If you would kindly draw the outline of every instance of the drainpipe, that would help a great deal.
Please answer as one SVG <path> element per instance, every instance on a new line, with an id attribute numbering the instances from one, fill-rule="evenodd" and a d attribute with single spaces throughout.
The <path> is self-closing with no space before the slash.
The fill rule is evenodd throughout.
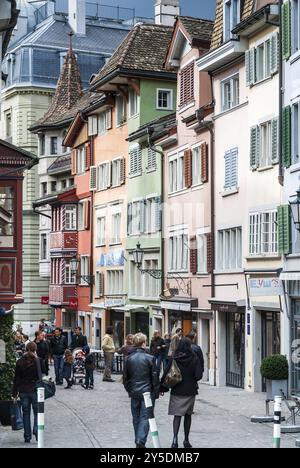
<path id="1" fill-rule="evenodd" d="M 278 0 L 279 10 L 279 139 L 278 143 L 279 147 L 278 149 L 279 155 L 279 172 L 278 177 L 279 183 L 282 187 L 284 184 L 284 177 L 283 156 L 283 143 L 282 124 L 282 120 L 284 101 L 283 76 L 283 54 L 282 41 L 283 37 L 282 30 L 282 10 L 283 0 Z"/>
<path id="2" fill-rule="evenodd" d="M 91 250 L 90 255 L 90 270 L 92 276 L 94 272 L 94 218 L 93 214 L 94 200 L 94 193 L 92 190 L 91 194 L 90 215 L 90 233 L 91 237 L 90 246 Z M 94 139 L 92 138 L 90 139 L 91 161 L 91 165 L 94 165 Z M 93 301 L 93 288 L 94 284 L 92 284 L 90 288 L 90 302 L 92 305 Z"/>

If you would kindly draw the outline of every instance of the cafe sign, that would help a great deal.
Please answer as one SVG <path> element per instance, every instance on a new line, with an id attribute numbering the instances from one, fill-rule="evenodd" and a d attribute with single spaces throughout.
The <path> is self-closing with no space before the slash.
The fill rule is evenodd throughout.
<path id="1" fill-rule="evenodd" d="M 262 297 L 279 296 L 284 294 L 282 283 L 281 279 L 277 278 L 269 278 L 249 279 L 249 293 L 250 297 Z"/>

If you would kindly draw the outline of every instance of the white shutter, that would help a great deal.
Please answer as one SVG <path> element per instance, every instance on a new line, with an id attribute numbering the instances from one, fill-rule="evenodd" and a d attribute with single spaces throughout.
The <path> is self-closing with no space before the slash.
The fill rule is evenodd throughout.
<path id="1" fill-rule="evenodd" d="M 146 200 L 142 200 L 141 202 L 140 200 L 140 207 L 139 214 L 140 218 L 139 223 L 139 231 L 140 233 L 144 233 L 145 231 L 145 224 L 146 206 Z"/>
<path id="2" fill-rule="evenodd" d="M 272 120 L 272 163 L 275 164 L 278 162 L 278 142 L 279 124 L 279 120 L 280 119 L 276 118 Z"/>
<path id="3" fill-rule="evenodd" d="M 247 51 L 246 52 L 245 58 L 246 62 L 246 86 L 250 86 L 254 84 L 256 80 L 256 72 L 255 55 L 256 53 L 255 48 L 252 48 Z"/>
<path id="4" fill-rule="evenodd" d="M 108 130 L 112 128 L 112 110 L 111 108 L 107 110 L 105 115 L 106 123 L 106 129 Z"/>
<path id="5" fill-rule="evenodd" d="M 94 115 L 88 117 L 88 136 L 96 136 L 98 133 L 98 117 Z"/>
<path id="6" fill-rule="evenodd" d="M 250 86 L 252 83 L 251 84 L 250 63 L 250 50 L 247 50 L 245 54 L 245 58 L 246 74 L 246 86 Z"/>
<path id="7" fill-rule="evenodd" d="M 97 167 L 95 166 L 91 166 L 90 169 L 90 191 L 96 191 L 97 189 Z"/>
<path id="8" fill-rule="evenodd" d="M 162 212 L 161 197 L 156 197 L 155 200 L 155 230 L 157 231 L 161 231 L 162 229 Z"/>
<path id="9" fill-rule="evenodd" d="M 224 188 L 227 189 L 231 188 L 231 151 L 227 151 L 225 154 L 225 181 Z"/>
<path id="10" fill-rule="evenodd" d="M 278 71 L 279 61 L 279 34 L 277 33 L 273 35 L 272 35 L 271 39 L 270 48 L 270 52 L 271 56 L 270 59 L 271 69 L 271 73 L 274 74 Z"/>
<path id="11" fill-rule="evenodd" d="M 105 174 L 105 184 L 106 188 L 109 188 L 111 186 L 112 182 L 112 164 L 113 163 L 110 162 L 106 163 Z"/>

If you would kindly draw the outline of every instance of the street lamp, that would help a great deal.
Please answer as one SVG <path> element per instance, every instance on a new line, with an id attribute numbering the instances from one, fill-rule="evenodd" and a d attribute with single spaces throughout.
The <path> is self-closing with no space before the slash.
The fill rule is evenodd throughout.
<path id="1" fill-rule="evenodd" d="M 294 223 L 297 231 L 300 232 L 300 189 L 298 189 L 298 191 L 296 193 L 296 198 L 294 201 L 290 202 L 291 209 Z"/>
<path id="2" fill-rule="evenodd" d="M 79 260 L 78 260 L 76 255 L 74 255 L 70 261 L 70 265 L 71 271 L 75 274 L 76 274 L 78 280 L 80 281 L 81 285 L 86 286 L 84 285 L 92 286 L 94 285 L 95 277 L 92 275 L 77 275 L 77 274 L 79 267 Z M 84 284 L 82 284 L 82 280 Z"/>
<path id="3" fill-rule="evenodd" d="M 79 262 L 77 258 L 77 256 L 75 256 L 71 259 L 70 263 L 70 267 L 72 272 L 75 273 L 78 271 L 79 266 Z"/>
<path id="4" fill-rule="evenodd" d="M 142 274 L 148 274 L 152 277 L 158 280 L 158 279 L 162 279 L 163 275 L 163 274 L 162 270 L 158 269 L 141 269 L 142 264 L 143 262 L 144 252 L 141 248 L 141 247 L 140 243 L 138 243 L 135 250 L 133 250 L 132 255 L 133 253 L 133 258 L 134 262 L 141 273 Z"/>

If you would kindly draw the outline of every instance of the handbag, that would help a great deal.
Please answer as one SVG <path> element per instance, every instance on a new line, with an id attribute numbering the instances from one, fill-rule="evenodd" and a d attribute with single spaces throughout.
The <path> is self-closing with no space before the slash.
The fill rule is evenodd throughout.
<path id="1" fill-rule="evenodd" d="M 11 413 L 11 426 L 13 431 L 18 431 L 23 429 L 24 428 L 23 421 L 23 417 L 22 412 L 21 405 L 20 401 L 14 400 L 11 405 L 10 409 Z"/>
<path id="2" fill-rule="evenodd" d="M 55 396 L 56 391 L 56 387 L 54 383 L 51 379 L 49 380 L 43 380 L 42 377 L 41 367 L 40 360 L 38 357 L 36 360 L 36 364 L 38 375 L 38 379 L 39 379 L 36 383 L 36 389 L 40 388 L 44 388 L 45 390 L 45 400 Z"/>
<path id="3" fill-rule="evenodd" d="M 173 359 L 172 362 L 171 367 L 165 378 L 164 383 L 163 385 L 171 389 L 173 388 L 181 382 L 182 382 L 182 375 L 180 370 L 177 364 L 175 359 Z"/>

